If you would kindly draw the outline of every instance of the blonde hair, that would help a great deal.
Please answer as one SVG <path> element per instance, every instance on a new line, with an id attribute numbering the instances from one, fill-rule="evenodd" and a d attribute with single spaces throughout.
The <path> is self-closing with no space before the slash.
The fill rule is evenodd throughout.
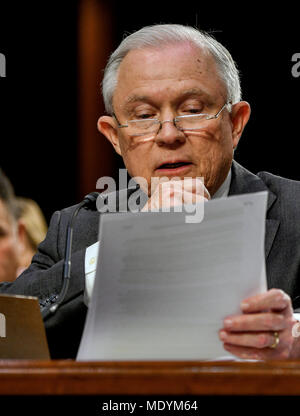
<path id="1" fill-rule="evenodd" d="M 48 227 L 44 216 L 40 208 L 36 202 L 30 199 L 21 197 L 17 197 L 17 203 L 19 212 L 18 219 L 24 223 L 28 240 L 34 251 L 36 251 L 38 246 L 41 241 L 43 241 L 46 235 Z"/>

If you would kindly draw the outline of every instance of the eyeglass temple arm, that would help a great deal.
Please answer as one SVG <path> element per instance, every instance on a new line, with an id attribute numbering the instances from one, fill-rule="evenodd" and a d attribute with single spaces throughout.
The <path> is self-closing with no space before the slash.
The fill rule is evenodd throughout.
<path id="1" fill-rule="evenodd" d="M 115 114 L 116 113 L 113 113 L 113 117 L 114 117 L 118 124 L 118 126 L 119 128 L 128 127 L 128 124 L 124 124 L 122 125 L 119 121 Z"/>
<path id="2" fill-rule="evenodd" d="M 227 101 L 219 111 L 216 115 L 215 115 L 210 118 L 218 118 L 218 117 L 223 110 L 227 105 L 232 104 L 232 103 L 231 101 Z"/>

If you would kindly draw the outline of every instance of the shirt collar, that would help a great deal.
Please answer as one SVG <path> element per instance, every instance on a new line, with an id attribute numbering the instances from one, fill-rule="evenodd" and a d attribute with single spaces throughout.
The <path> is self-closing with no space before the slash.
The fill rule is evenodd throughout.
<path id="1" fill-rule="evenodd" d="M 229 191 L 230 187 L 232 173 L 231 175 L 231 169 L 230 169 L 226 178 L 222 184 L 215 193 L 212 197 L 212 199 L 219 198 L 223 198 L 228 196 Z"/>

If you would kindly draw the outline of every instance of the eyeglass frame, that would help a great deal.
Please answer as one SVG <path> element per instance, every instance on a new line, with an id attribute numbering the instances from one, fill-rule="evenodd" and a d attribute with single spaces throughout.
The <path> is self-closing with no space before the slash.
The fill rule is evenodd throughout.
<path id="1" fill-rule="evenodd" d="M 182 129 L 177 127 L 176 122 L 179 119 L 183 120 L 181 119 L 193 118 L 199 116 L 207 116 L 206 120 L 217 119 L 221 113 L 225 108 L 227 105 L 231 105 L 232 103 L 231 101 L 227 101 L 218 112 L 214 115 L 207 114 L 205 113 L 193 114 L 187 115 L 177 116 L 170 120 L 166 120 L 162 121 L 157 118 L 142 119 L 140 120 L 136 119 L 127 121 L 127 123 L 131 122 L 148 121 L 153 121 L 157 122 L 154 124 L 160 124 L 159 128 L 155 134 L 159 134 L 158 133 L 162 127 L 163 124 L 167 122 L 173 122 L 174 125 L 179 131 L 190 130 L 192 131 L 194 129 Z M 118 124 L 117 128 L 125 128 L 130 126 L 127 124 L 121 124 L 118 119 L 115 113 L 113 111 L 113 115 L 116 120 Z"/>

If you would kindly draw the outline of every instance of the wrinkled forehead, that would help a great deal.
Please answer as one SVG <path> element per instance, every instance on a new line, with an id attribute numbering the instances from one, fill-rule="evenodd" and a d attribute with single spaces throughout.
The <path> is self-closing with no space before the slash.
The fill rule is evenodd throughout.
<path id="1" fill-rule="evenodd" d="M 222 96 L 226 89 L 224 81 L 220 77 L 218 68 L 214 58 L 206 48 L 197 47 L 190 43 L 186 42 L 179 44 L 172 44 L 164 45 L 160 48 L 154 47 L 149 47 L 130 51 L 123 60 L 119 68 L 117 84 L 114 96 L 114 105 L 120 104 L 124 100 L 135 90 L 150 87 L 158 88 L 162 86 L 167 86 L 167 83 L 175 87 L 182 82 L 186 82 L 190 81 L 201 86 L 214 94 L 219 90 Z"/>

